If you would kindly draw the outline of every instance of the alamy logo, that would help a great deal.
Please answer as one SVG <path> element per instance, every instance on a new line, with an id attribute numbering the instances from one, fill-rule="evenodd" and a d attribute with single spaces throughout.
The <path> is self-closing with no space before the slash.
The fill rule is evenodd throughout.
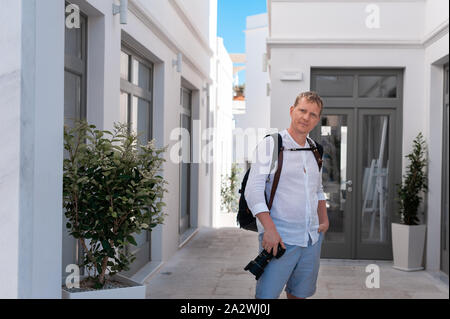
<path id="1" fill-rule="evenodd" d="M 366 17 L 365 23 L 367 28 L 372 29 L 379 29 L 380 27 L 380 9 L 378 5 L 374 4 L 368 4 L 365 9 L 365 12 L 370 14 Z"/>
<path id="2" fill-rule="evenodd" d="M 371 273 L 366 277 L 366 281 L 365 283 L 367 288 L 371 289 L 372 288 L 380 288 L 380 269 L 378 265 L 374 264 L 369 264 L 368 266 L 367 264 L 365 271 L 369 273 Z"/>
<path id="3" fill-rule="evenodd" d="M 75 288 L 80 288 L 80 273 L 79 266 L 75 264 L 70 264 L 66 266 L 66 273 L 70 273 L 66 278 L 65 284 L 68 289 Z"/>
<path id="4" fill-rule="evenodd" d="M 79 28 L 80 28 L 80 13 L 79 6 L 78 6 L 74 4 L 71 4 L 67 6 L 65 11 L 67 15 L 66 16 L 65 24 L 68 29 Z"/>

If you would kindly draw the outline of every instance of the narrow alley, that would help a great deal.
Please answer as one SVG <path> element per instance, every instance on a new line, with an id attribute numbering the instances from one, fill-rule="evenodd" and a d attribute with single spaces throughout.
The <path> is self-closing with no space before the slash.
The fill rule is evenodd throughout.
<path id="1" fill-rule="evenodd" d="M 256 233 L 233 228 L 201 228 L 197 234 L 181 249 L 156 273 L 146 280 L 148 299 L 254 299 L 256 279 L 251 274 L 243 269 L 247 263 L 257 255 L 258 244 Z M 355 299 L 359 298 L 370 299 L 447 299 L 449 294 L 448 286 L 439 279 L 434 277 L 427 271 L 405 272 L 394 269 L 391 261 L 351 260 L 322 259 L 318 280 L 317 292 L 311 299 Z M 380 267 L 380 288 L 366 288 L 366 281 L 371 272 L 366 272 L 366 267 L 372 263 Z M 284 300 L 287 296 L 283 292 L 279 297 Z"/>

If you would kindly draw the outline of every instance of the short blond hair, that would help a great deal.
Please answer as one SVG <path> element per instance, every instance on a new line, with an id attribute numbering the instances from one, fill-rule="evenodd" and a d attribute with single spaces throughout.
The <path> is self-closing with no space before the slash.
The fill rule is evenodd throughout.
<path id="1" fill-rule="evenodd" d="M 322 99 L 316 92 L 312 91 L 307 91 L 309 92 L 304 92 L 299 94 L 296 98 L 294 105 L 294 107 L 298 105 L 302 98 L 305 98 L 308 102 L 317 104 L 319 106 L 321 115 L 323 108 L 323 101 Z"/>

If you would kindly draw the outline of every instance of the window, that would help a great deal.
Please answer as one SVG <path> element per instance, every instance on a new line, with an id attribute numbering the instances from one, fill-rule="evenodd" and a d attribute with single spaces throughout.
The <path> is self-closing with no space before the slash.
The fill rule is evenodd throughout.
<path id="1" fill-rule="evenodd" d="M 74 121 L 86 118 L 86 77 L 87 55 L 86 49 L 87 37 L 87 19 L 84 15 L 80 15 L 80 28 L 65 28 L 65 66 L 64 99 L 64 110 L 65 124 L 72 126 Z"/>
<path id="2" fill-rule="evenodd" d="M 362 75 L 358 77 L 358 97 L 377 98 L 397 98 L 397 76 L 378 76 L 366 75 Z"/>
<path id="3" fill-rule="evenodd" d="M 152 138 L 152 99 L 153 77 L 153 64 L 137 54 L 132 50 L 123 45 L 121 52 L 120 77 L 120 108 L 119 121 L 122 123 L 127 123 L 129 130 L 138 134 L 138 140 L 141 145 L 147 144 Z M 132 276 L 147 263 L 151 260 L 151 235 L 147 230 L 140 233 L 134 233 L 133 236 L 138 246 L 129 245 L 125 249 L 136 257 L 135 261 L 131 264 L 129 270 L 121 273 L 126 276 Z"/>
<path id="4" fill-rule="evenodd" d="M 365 70 L 348 70 L 332 69 L 328 70 L 320 69 L 312 69 L 311 89 L 317 91 L 319 95 L 325 98 L 358 98 L 363 101 L 367 101 L 370 99 L 375 99 L 379 100 L 384 99 L 392 104 L 396 99 L 400 97 L 401 75 L 398 70 L 381 69 Z"/>
<path id="5" fill-rule="evenodd" d="M 65 54 L 64 77 L 64 124 L 70 127 L 74 126 L 75 121 L 86 119 L 86 98 L 87 76 L 87 17 L 80 13 L 80 28 L 65 28 Z M 67 275 L 66 270 L 66 266 L 70 264 L 77 264 L 81 258 L 82 254 L 78 241 L 71 236 L 67 230 L 66 225 L 68 221 L 63 213 L 62 224 L 62 272 L 63 278 Z M 67 151 L 64 151 L 64 158 L 68 157 Z M 83 274 L 83 268 L 80 273 Z"/>
<path id="6" fill-rule="evenodd" d="M 353 86 L 354 76 L 340 75 L 317 75 L 315 78 L 315 86 L 318 90 L 318 94 L 323 97 L 353 97 Z"/>
<path id="7" fill-rule="evenodd" d="M 129 124 L 129 129 L 139 135 L 139 140 L 142 144 L 146 144 L 152 137 L 152 97 L 153 75 L 153 65 L 148 61 L 140 57 L 127 48 L 123 48 L 121 52 L 121 64 L 120 68 L 121 84 L 120 107 L 120 122 Z"/>

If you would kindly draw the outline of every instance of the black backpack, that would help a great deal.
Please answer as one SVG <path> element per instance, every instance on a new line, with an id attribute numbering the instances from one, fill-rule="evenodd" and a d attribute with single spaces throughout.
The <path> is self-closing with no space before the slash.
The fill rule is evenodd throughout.
<path id="1" fill-rule="evenodd" d="M 237 217 L 237 222 L 240 227 L 244 229 L 257 232 L 257 228 L 256 219 L 249 209 L 244 194 L 250 170 L 250 167 L 245 174 L 239 192 L 240 193 L 239 206 Z M 264 136 L 266 137 L 271 136 L 274 140 L 278 137 L 278 152 L 273 154 L 270 171 L 271 173 L 276 162 L 277 164 L 277 169 L 275 173 L 269 201 L 268 202 L 266 196 L 266 203 L 270 211 L 281 173 L 283 158 L 283 154 L 284 148 L 282 144 L 282 136 L 278 133 L 274 134 Z M 312 140 L 307 137 L 308 143 L 312 146 L 311 148 L 297 149 L 289 149 L 290 151 L 311 150 L 315 157 L 319 167 L 319 172 L 322 167 L 323 146 L 315 142 L 313 144 Z M 277 156 L 279 160 L 276 160 Z"/>

